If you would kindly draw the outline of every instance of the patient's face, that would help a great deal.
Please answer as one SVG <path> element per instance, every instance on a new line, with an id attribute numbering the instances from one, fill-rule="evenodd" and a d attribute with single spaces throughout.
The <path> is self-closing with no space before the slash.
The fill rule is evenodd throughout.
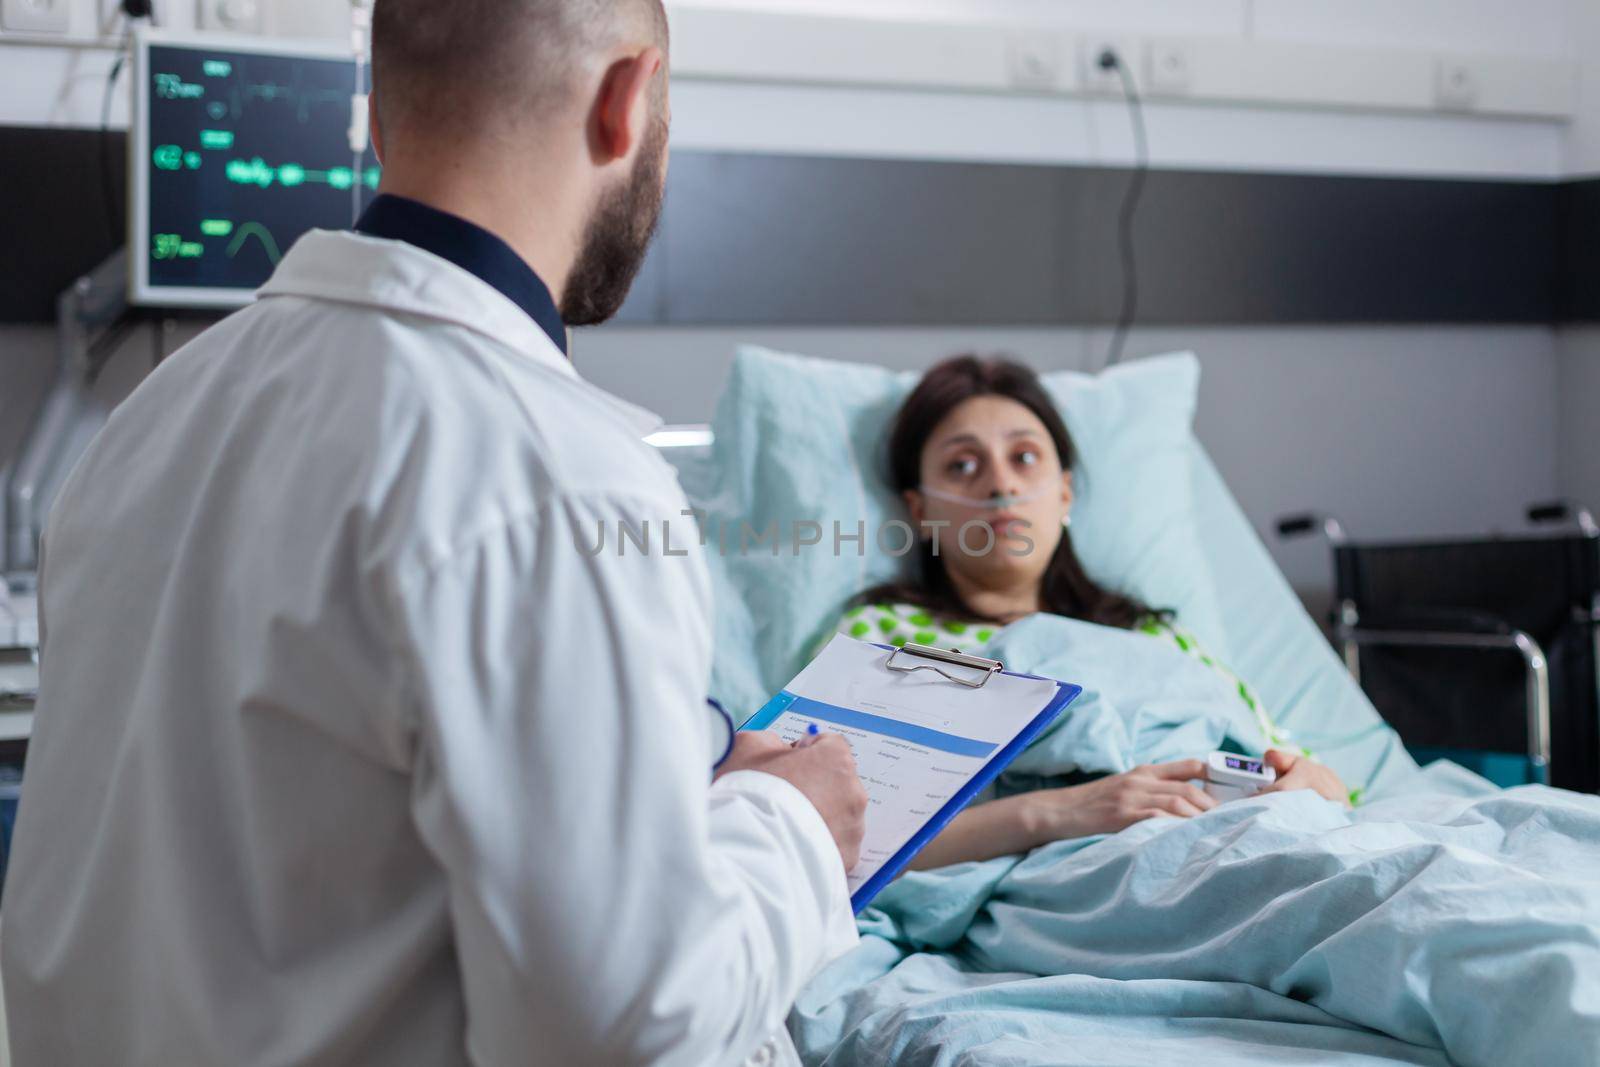
<path id="1" fill-rule="evenodd" d="M 914 523 L 950 523 L 939 531 L 941 557 L 953 574 L 985 588 L 1010 588 L 1020 581 L 1041 577 L 1059 543 L 1063 522 L 1071 505 L 1071 474 L 1063 471 L 1057 451 L 1043 423 L 1024 405 L 1003 397 L 986 396 L 969 399 L 951 411 L 930 436 L 921 456 L 921 485 L 926 492 L 911 491 L 906 494 Z M 982 551 L 989 539 L 984 527 L 993 532 L 993 549 Z M 996 497 L 1002 498 L 998 509 L 981 504 Z"/>

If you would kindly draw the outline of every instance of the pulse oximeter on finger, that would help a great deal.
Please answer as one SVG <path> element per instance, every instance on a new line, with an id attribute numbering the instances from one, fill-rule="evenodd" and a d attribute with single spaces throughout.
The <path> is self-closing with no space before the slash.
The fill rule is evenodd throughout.
<path id="1" fill-rule="evenodd" d="M 1254 795 L 1276 782 L 1276 772 L 1262 759 L 1224 752 L 1212 752 L 1208 758 L 1204 791 L 1221 803 Z"/>

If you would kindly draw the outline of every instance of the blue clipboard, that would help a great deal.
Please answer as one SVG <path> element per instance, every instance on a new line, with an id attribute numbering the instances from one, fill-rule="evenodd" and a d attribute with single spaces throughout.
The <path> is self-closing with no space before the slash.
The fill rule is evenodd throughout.
<path id="1" fill-rule="evenodd" d="M 983 670 L 987 673 L 1054 682 L 1057 686 L 1056 694 L 1045 708 L 1004 746 L 869 879 L 856 890 L 851 899 L 854 912 L 861 912 L 876 895 L 903 871 L 912 858 L 987 786 L 1081 695 L 1081 686 L 1041 676 L 1003 670 L 1001 662 L 972 656 L 955 657 L 940 650 L 908 645 L 901 648 L 872 642 L 877 647 L 886 651 L 940 659 Z M 765 730 L 796 701 L 795 695 L 785 690 L 775 696 L 740 727 L 741 731 Z M 934 669 L 955 684 L 972 685 L 957 680 L 939 668 L 925 666 L 917 669 Z"/>

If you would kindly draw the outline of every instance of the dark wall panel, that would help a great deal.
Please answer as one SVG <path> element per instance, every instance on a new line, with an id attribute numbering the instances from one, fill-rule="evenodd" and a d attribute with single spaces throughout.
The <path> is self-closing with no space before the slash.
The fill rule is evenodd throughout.
<path id="1" fill-rule="evenodd" d="M 1066 325 L 1110 322 L 1121 300 L 1115 224 L 1128 173 L 1116 169 L 685 152 L 674 156 L 662 231 L 620 320 L 638 324 Z M 1158 171 L 1151 173 L 1136 228 L 1141 292 L 1140 322 L 1151 324 L 1539 322 L 1600 318 L 1600 181 L 1548 183 Z M 102 145 L 107 149 L 119 214 L 123 194 L 124 138 L 91 131 L 0 128 L 0 321 L 48 321 L 58 292 L 112 249 L 101 171 Z"/>
<path id="2" fill-rule="evenodd" d="M 651 296 L 673 323 L 1020 324 L 1105 323 L 1115 318 L 1121 297 L 1116 221 L 1128 173 L 1112 169 L 685 153 L 675 158 L 658 257 L 664 261 L 665 293 Z M 1165 324 L 1361 322 L 1544 322 L 1555 317 L 1557 188 L 1546 183 L 1429 180 L 1159 171 L 1151 173 L 1135 228 L 1141 290 L 1141 322 Z"/>
<path id="3" fill-rule="evenodd" d="M 1564 183 L 1560 191 L 1562 221 L 1559 245 L 1559 314 L 1563 321 L 1600 322 L 1600 178 Z"/>
<path id="4" fill-rule="evenodd" d="M 126 137 L 118 132 L 103 136 L 97 131 L 0 127 L 0 322 L 33 322 L 54 320 L 56 296 L 84 272 L 98 265 L 117 246 L 112 233 L 120 231 L 125 193 Z M 108 219 L 102 157 L 108 168 L 118 218 Z"/>
<path id="5" fill-rule="evenodd" d="M 1046 168 L 684 153 L 674 155 L 660 250 L 666 261 L 666 313 L 669 321 L 691 323 L 1052 323 L 1069 320 L 1078 302 L 1062 281 L 1066 274 L 1066 241 L 1073 204 L 1061 195 L 1062 171 Z"/>
<path id="6" fill-rule="evenodd" d="M 1153 323 L 1454 322 L 1548 322 L 1554 315 L 1556 204 L 1549 184 L 1249 174 L 1159 172 L 1152 175 L 1136 231 L 1143 292 L 1142 321 Z M 1114 305 L 1102 304 L 1097 318 L 1106 319 Z"/>

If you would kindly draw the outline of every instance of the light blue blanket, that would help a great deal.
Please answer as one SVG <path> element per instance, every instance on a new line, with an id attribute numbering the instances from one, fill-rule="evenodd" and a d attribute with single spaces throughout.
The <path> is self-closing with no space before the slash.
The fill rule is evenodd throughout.
<path id="1" fill-rule="evenodd" d="M 1114 836 L 1055 843 L 1028 855 L 907 875 L 891 886 L 862 917 L 863 944 L 815 978 L 791 1015 L 791 1029 L 808 1064 L 1133 1064 L 1342 1063 L 1600 1064 L 1600 799 L 1534 786 L 1503 792 L 1444 764 L 1419 773 L 1380 724 L 1352 723 L 1349 737 L 1318 738 L 1347 782 L 1372 784 L 1373 798 L 1351 813 L 1306 791 L 1233 803 L 1193 820 L 1151 819 Z M 1249 712 L 1206 669 L 1148 638 L 1050 619 L 1008 633 L 1007 664 L 1084 683 L 1084 700 L 1020 760 L 1013 789 L 1076 769 L 1107 770 L 1202 753 L 1229 738 L 1239 747 L 1256 747 Z"/>

